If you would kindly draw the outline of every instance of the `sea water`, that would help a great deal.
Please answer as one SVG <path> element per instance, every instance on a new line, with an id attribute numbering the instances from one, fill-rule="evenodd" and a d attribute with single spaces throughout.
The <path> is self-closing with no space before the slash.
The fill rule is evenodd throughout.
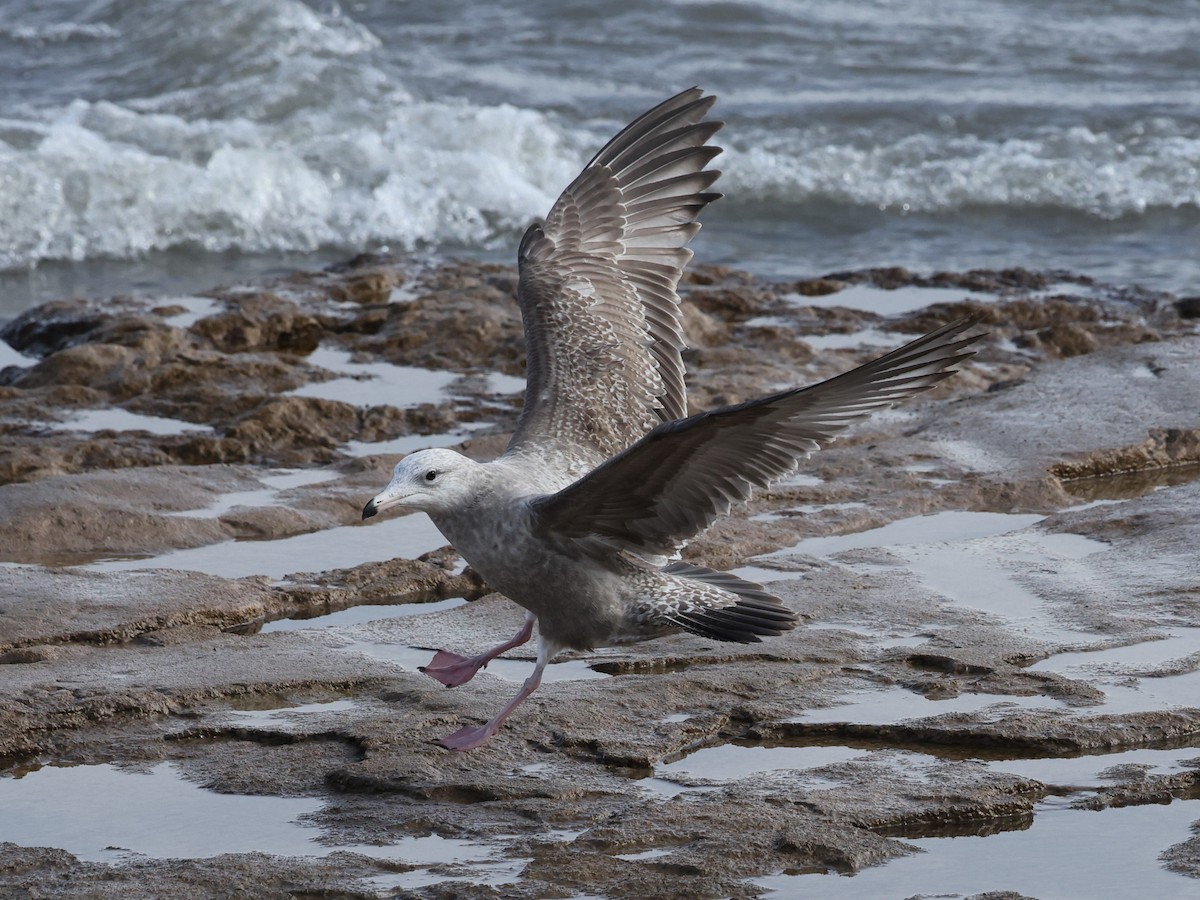
<path id="1" fill-rule="evenodd" d="M 979 266 L 1065 267 L 1098 277 L 1187 293 L 1200 288 L 1200 153 L 1200 6 L 1195 0 L 1043 3 L 1032 0 L 873 0 L 617 3 L 449 0 L 435 4 L 312 0 L 59 0 L 52 4 L 0 1 L 0 319 L 59 296 L 183 292 L 330 262 L 367 249 L 510 259 L 522 227 L 548 206 L 595 149 L 635 114 L 693 83 L 720 94 L 723 200 L 705 213 L 697 257 L 785 278 L 873 265 L 903 265 L 921 271 Z"/>

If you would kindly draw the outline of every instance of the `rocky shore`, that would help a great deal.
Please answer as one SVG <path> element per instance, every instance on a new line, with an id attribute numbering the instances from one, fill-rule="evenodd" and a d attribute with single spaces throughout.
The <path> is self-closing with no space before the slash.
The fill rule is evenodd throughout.
<path id="1" fill-rule="evenodd" d="M 191 853 L 186 836 L 162 853 L 128 845 L 117 831 L 93 853 L 0 830 L 0 895 L 18 897 L 687 897 L 822 896 L 829 880 L 929 851 L 938 835 L 1000 835 L 1034 828 L 1052 801 L 1077 812 L 1159 806 L 1199 814 L 1200 735 L 1200 299 L 1108 286 L 1071 273 L 1015 270 L 918 275 L 897 269 L 844 272 L 787 284 L 700 266 L 683 287 L 692 410 L 828 377 L 968 312 L 990 333 L 964 371 L 903 409 L 878 416 L 692 544 L 685 557 L 766 580 L 808 626 L 746 648 L 685 635 L 568 658 L 489 746 L 465 755 L 443 750 L 434 739 L 497 708 L 529 669 L 502 660 L 466 686 L 449 691 L 414 670 L 437 647 L 475 651 L 514 631 L 523 613 L 484 585 L 417 515 L 364 526 L 358 515 L 402 453 L 437 442 L 485 459 L 501 451 L 520 407 L 523 349 L 512 267 L 361 257 L 328 271 L 188 298 L 68 300 L 33 309 L 0 329 L 10 351 L 0 372 L 0 808 L 68 766 L 103 778 L 163 779 L 206 795 L 311 802 L 297 825 L 308 848 L 289 852 L 252 844 Z M 1160 869 L 1184 897 L 1200 875 L 1200 837 L 1162 832 Z M 979 896 L 1037 896 L 1015 876 L 971 888 Z"/>

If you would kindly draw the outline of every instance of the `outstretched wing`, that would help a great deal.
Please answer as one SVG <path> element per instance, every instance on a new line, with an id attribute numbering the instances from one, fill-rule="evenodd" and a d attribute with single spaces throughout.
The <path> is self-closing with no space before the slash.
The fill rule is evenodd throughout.
<path id="1" fill-rule="evenodd" d="M 704 168 L 721 150 L 706 143 L 724 123 L 703 119 L 716 99 L 693 87 L 641 115 L 607 144 L 557 200 L 544 224 L 532 224 L 520 242 L 518 298 L 522 312 L 527 354 L 527 382 L 524 408 L 506 454 L 535 454 L 578 475 L 629 446 L 659 423 L 686 416 L 677 283 L 692 254 L 685 246 L 698 230 L 697 214 L 720 194 L 707 191 L 720 172 Z"/>
<path id="2" fill-rule="evenodd" d="M 834 440 L 845 428 L 930 387 L 952 374 L 951 366 L 973 354 L 967 349 L 980 336 L 960 337 L 975 321 L 963 318 L 856 369 L 807 388 L 795 389 L 660 425 L 634 445 L 564 489 L 533 502 L 534 526 L 545 538 L 571 541 L 584 551 L 604 559 L 619 549 L 650 557 L 670 556 L 737 503 L 747 500 L 754 486 L 762 487 L 791 472 L 802 458 Z"/>

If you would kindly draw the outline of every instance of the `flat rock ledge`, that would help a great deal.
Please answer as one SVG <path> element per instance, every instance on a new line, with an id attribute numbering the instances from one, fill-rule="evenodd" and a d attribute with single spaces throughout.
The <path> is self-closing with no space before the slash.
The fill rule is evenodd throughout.
<path id="1" fill-rule="evenodd" d="M 690 387 L 694 410 L 833 375 L 881 352 L 852 338 L 861 331 L 910 336 L 970 313 L 990 335 L 960 375 L 901 410 L 877 417 L 698 540 L 685 555 L 723 569 L 749 565 L 807 624 L 756 646 L 723 645 L 688 635 L 566 658 L 496 739 L 469 755 L 442 750 L 437 737 L 488 716 L 516 690 L 532 654 L 519 651 L 452 691 L 416 671 L 435 648 L 476 651 L 515 631 L 523 615 L 439 543 L 315 569 L 305 551 L 276 566 L 266 549 L 323 535 L 347 552 L 370 533 L 357 517 L 401 453 L 372 449 L 436 439 L 482 458 L 501 451 L 521 403 L 492 378 L 524 374 L 514 270 L 502 266 L 363 257 L 325 272 L 218 291 L 185 305 L 130 298 L 60 301 L 23 314 L 0 332 L 30 363 L 0 371 L 0 770 L 11 785 L 70 765 L 170 777 L 221 795 L 314 800 L 301 824 L 321 836 L 309 854 L 233 853 L 89 860 L 60 849 L 0 842 L 0 895 L 16 897 L 758 897 L 773 890 L 764 879 L 787 874 L 800 894 L 825 873 L 851 874 L 922 852 L 913 839 L 1029 829 L 1049 799 L 1067 797 L 1080 811 L 1184 803 L 1200 797 L 1200 705 L 1171 693 L 1200 669 L 1200 575 L 1200 334 L 1187 298 L 1099 284 L 1071 273 L 1016 270 L 919 275 L 897 269 L 843 272 L 781 285 L 723 268 L 699 268 L 684 287 Z M 333 360 L 453 373 L 439 399 L 410 406 L 322 398 L 313 387 L 348 376 Z M 832 302 L 841 290 L 944 289 L 946 301 L 890 318 Z M 1162 863 L 1182 878 L 1200 878 L 1200 842 L 1183 834 L 1162 845 Z M 940 523 L 937 552 L 893 540 L 835 542 L 886 526 L 919 530 Z M 385 849 L 418 840 L 455 841 L 472 852 L 425 862 Z M 1121 761 L 1139 750 L 1174 751 L 1171 773 Z M 263 565 L 235 575 L 221 554 L 261 546 Z M 1099 781 L 1056 775 L 1056 763 L 1094 761 Z M 199 572 L 170 563 L 207 547 L 217 562 Z M 998 882 L 977 898 L 1024 897 Z M 114 427 L 72 425 L 98 409 Z M 1125 649 L 1162 647 L 1153 660 Z"/>

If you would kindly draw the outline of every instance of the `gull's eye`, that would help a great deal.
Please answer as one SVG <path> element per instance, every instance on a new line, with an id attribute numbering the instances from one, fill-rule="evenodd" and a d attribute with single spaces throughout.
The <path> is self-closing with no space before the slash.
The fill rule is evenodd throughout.
<path id="1" fill-rule="evenodd" d="M 436 470 L 431 469 L 425 473 L 424 478 L 427 482 L 432 482 L 436 480 L 439 474 Z"/>

